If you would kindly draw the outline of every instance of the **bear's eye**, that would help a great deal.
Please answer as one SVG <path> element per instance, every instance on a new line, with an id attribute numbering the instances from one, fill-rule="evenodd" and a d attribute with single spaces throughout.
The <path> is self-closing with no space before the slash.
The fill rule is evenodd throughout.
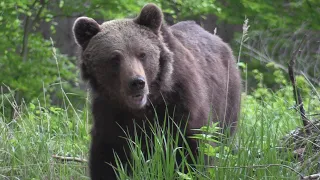
<path id="1" fill-rule="evenodd" d="M 110 57 L 109 60 L 112 65 L 114 68 L 119 66 L 121 58 L 121 55 L 117 53 L 113 53 Z"/>
<path id="2" fill-rule="evenodd" d="M 140 60 L 144 60 L 146 56 L 147 55 L 143 52 L 141 52 L 138 56 L 138 57 Z"/>
<path id="3" fill-rule="evenodd" d="M 120 59 L 120 55 L 116 54 L 115 54 L 111 56 L 110 59 L 112 61 L 119 61 Z"/>

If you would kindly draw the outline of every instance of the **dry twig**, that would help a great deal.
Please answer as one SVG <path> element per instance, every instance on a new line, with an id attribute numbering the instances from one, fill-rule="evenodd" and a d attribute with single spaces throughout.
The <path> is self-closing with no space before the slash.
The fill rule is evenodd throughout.
<path id="1" fill-rule="evenodd" d="M 305 114 L 304 106 L 303 105 L 303 101 L 300 92 L 301 91 L 297 88 L 296 81 L 294 73 L 294 68 L 296 57 L 298 53 L 300 50 L 302 43 L 303 45 L 304 39 L 305 39 L 307 35 L 306 34 L 300 43 L 298 47 L 294 52 L 288 65 L 288 71 L 290 79 L 292 84 L 293 90 L 294 98 L 296 102 L 296 106 L 300 108 L 299 109 L 301 117 L 304 127 L 306 127 L 309 123 L 309 121 Z M 308 129 L 306 129 L 307 134 L 308 133 Z"/>
<path id="2" fill-rule="evenodd" d="M 320 179 L 320 173 L 315 174 L 310 175 L 302 177 L 301 176 L 301 180 L 311 180 Z"/>
<path id="3" fill-rule="evenodd" d="M 52 155 L 53 158 L 60 160 L 64 162 L 71 161 L 85 163 L 87 163 L 87 161 L 88 160 L 74 157 L 63 157 L 65 156 Z"/>

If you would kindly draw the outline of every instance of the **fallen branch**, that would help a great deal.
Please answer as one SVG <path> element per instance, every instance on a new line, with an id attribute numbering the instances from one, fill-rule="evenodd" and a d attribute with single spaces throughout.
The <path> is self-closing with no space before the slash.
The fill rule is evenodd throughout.
<path id="1" fill-rule="evenodd" d="M 307 176 L 302 177 L 301 180 L 308 180 L 319 179 L 320 177 L 320 173 L 316 174 L 315 174 Z"/>
<path id="2" fill-rule="evenodd" d="M 60 160 L 64 162 L 72 161 L 77 162 L 86 163 L 89 162 L 85 159 L 78 158 L 74 157 L 69 157 L 54 155 L 51 156 L 54 158 Z"/>

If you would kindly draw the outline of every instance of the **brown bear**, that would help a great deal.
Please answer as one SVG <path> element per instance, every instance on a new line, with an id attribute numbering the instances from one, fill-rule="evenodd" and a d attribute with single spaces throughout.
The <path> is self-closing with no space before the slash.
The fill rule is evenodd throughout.
<path id="1" fill-rule="evenodd" d="M 159 120 L 163 119 L 166 110 L 170 113 L 174 112 L 174 121 L 187 127 L 184 137 L 188 137 L 194 133 L 191 129 L 198 128 L 207 125 L 209 114 L 212 114 L 209 121 L 215 122 L 219 121 L 221 126 L 234 128 L 238 122 L 241 89 L 240 76 L 230 47 L 217 36 L 209 33 L 192 21 L 181 22 L 169 27 L 163 21 L 162 11 L 155 4 L 147 4 L 142 9 L 139 16 L 133 19 L 111 20 L 100 25 L 93 19 L 86 17 L 79 17 L 74 24 L 73 31 L 76 42 L 81 48 L 80 66 L 83 79 L 89 82 L 92 93 L 92 103 L 93 125 L 91 134 L 92 138 L 89 162 L 90 175 L 91 179 L 117 179 L 114 170 L 108 163 L 115 164 L 114 151 L 122 161 L 126 161 L 128 152 L 127 142 L 123 139 L 124 133 L 120 126 L 132 133 L 134 120 L 138 123 L 148 119 L 154 119 L 156 111 Z M 193 139 L 187 138 L 192 152 L 197 153 L 197 142 Z"/>

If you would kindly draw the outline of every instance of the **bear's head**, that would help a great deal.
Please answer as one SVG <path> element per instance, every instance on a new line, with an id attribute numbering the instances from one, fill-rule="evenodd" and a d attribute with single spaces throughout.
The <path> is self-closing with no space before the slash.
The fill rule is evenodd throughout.
<path id="1" fill-rule="evenodd" d="M 89 81 L 93 89 L 110 100 L 118 101 L 122 105 L 124 105 L 132 109 L 141 109 L 145 107 L 148 99 L 152 94 L 170 90 L 172 81 L 171 79 L 173 58 L 172 52 L 168 49 L 167 45 L 164 41 L 162 35 L 163 22 L 162 21 L 163 15 L 160 9 L 154 4 L 148 4 L 142 8 L 139 16 L 134 19 L 128 19 L 107 21 L 100 25 L 93 19 L 86 17 L 81 17 L 76 20 L 73 27 L 73 31 L 76 42 L 82 48 L 80 64 L 83 79 Z"/>

